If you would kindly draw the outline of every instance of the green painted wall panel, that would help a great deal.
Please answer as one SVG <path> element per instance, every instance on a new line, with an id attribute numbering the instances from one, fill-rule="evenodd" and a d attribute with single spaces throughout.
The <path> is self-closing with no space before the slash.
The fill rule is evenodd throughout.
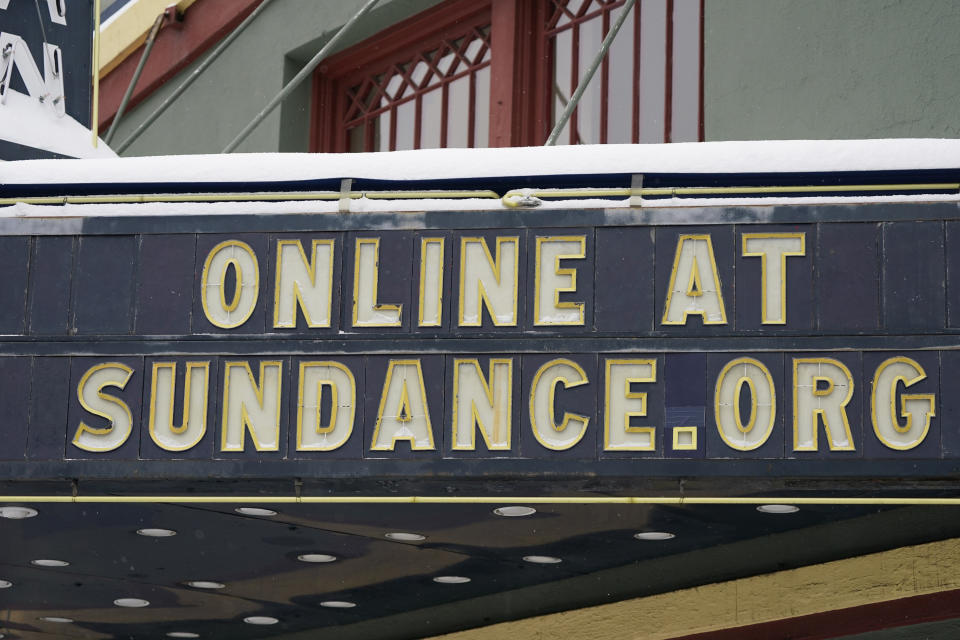
<path id="1" fill-rule="evenodd" d="M 903 137 L 957 137 L 960 133 L 960 71 L 960 3 L 953 0 L 705 0 L 705 127 L 707 140 L 802 139 L 837 139 Z"/>
<path id="2" fill-rule="evenodd" d="M 273 97 L 363 4 L 366 0 L 274 0 L 271 4 L 210 67 L 123 155 L 129 156 L 208 153 L 219 153 Z M 309 79 L 284 105 L 273 112 L 238 148 L 239 152 L 306 151 L 309 126 Z M 346 37 L 339 49 L 350 46 L 405 18 L 436 4 L 440 0 L 382 0 Z M 115 135 L 114 145 L 119 144 L 203 61 L 201 57 L 125 115 Z"/>

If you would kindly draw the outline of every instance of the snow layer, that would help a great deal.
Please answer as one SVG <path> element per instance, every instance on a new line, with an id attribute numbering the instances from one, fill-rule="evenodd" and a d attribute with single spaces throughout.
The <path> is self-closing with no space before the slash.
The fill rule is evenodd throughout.
<path id="1" fill-rule="evenodd" d="M 57 117 L 51 110 L 38 103 L 36 99 L 10 89 L 7 93 L 5 103 L 0 104 L 0 139 L 26 146 L 76 158 L 116 158 L 116 154 L 101 140 L 95 149 L 92 144 L 92 132 L 70 116 Z M 21 164 L 44 163 L 55 162 L 54 167 L 59 167 L 64 160 L 43 160 L 41 161 L 22 161 L 4 164 L 0 172 L 0 181 L 7 182 L 7 167 Z M 40 165 L 32 170 L 39 172 L 49 172 L 53 167 Z"/>
<path id="2" fill-rule="evenodd" d="M 338 214 L 338 203 L 327 201 L 292 201 L 286 202 L 153 203 L 107 204 L 32 205 L 21 203 L 0 208 L 0 218 L 50 218 L 141 216 L 311 214 Z M 916 194 L 915 195 L 859 196 L 848 197 L 838 196 L 755 198 L 682 198 L 643 200 L 643 207 L 656 208 L 674 207 L 685 208 L 716 206 L 750 206 L 767 207 L 802 203 L 808 205 L 844 205 L 874 203 L 960 202 L 960 194 Z M 351 214 L 382 212 L 418 214 L 427 211 L 517 211 L 503 205 L 499 199 L 417 200 L 375 200 L 363 198 L 351 201 Z M 629 199 L 583 199 L 544 201 L 539 209 L 609 209 L 630 207 Z"/>
<path id="3" fill-rule="evenodd" d="M 754 173 L 907 170 L 960 168 L 960 139 L 883 139 L 869 140 L 712 142 L 638 145 L 596 145 L 494 149 L 437 149 L 383 153 L 327 154 L 237 154 L 14 162 L 5 164 L 0 171 L 0 182 L 9 184 L 164 182 L 218 182 L 287 181 L 344 177 L 395 180 L 450 179 L 476 177 L 626 173 Z M 11 136 L 9 123 L 0 125 L 0 137 Z M 0 123 L 9 119 L 0 114 Z"/>

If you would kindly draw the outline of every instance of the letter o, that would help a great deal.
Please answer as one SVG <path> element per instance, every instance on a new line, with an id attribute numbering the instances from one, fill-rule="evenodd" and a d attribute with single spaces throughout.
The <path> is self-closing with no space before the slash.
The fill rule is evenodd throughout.
<path id="1" fill-rule="evenodd" d="M 720 437 L 732 449 L 746 451 L 757 449 L 765 443 L 771 434 L 776 415 L 776 400 L 774 383 L 771 374 L 764 364 L 754 358 L 742 357 L 731 361 L 722 369 L 717 379 L 715 391 L 715 419 Z M 745 386 L 749 389 L 752 400 L 752 409 L 749 417 L 745 422 L 739 411 L 740 396 Z"/>
<path id="2" fill-rule="evenodd" d="M 208 321 L 216 327 L 229 329 L 239 327 L 247 321 L 255 309 L 259 294 L 259 265 L 255 254 L 251 247 L 245 243 L 237 240 L 227 240 L 215 246 L 206 258 L 201 278 L 201 298 L 203 310 Z M 236 288 L 230 301 L 226 300 L 224 286 L 227 273 L 230 268 L 236 269 Z"/>

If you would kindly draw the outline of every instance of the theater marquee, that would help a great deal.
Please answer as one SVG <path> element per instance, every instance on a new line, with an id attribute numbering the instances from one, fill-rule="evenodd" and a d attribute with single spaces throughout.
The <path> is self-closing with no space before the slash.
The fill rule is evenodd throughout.
<path id="1" fill-rule="evenodd" d="M 240 458 L 316 461 L 354 459 L 581 459 L 599 469 L 609 461 L 636 459 L 636 474 L 644 474 L 644 460 L 674 460 L 678 474 L 695 459 L 939 459 L 960 457 L 960 436 L 948 420 L 960 407 L 951 383 L 960 373 L 960 359 L 952 340 L 959 317 L 947 311 L 956 287 L 950 248 L 958 231 L 953 205 L 862 205 L 830 208 L 782 207 L 776 224 L 755 222 L 743 209 L 703 209 L 689 219 L 689 212 L 542 212 L 426 215 L 285 216 L 88 220 L 80 232 L 21 231 L 2 238 L 5 269 L 0 315 L 9 354 L 0 360 L 3 377 L 3 459 L 210 460 Z"/>

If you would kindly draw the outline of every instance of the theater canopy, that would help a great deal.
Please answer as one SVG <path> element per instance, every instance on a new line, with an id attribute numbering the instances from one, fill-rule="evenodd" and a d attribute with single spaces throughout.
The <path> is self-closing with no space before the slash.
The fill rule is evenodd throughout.
<path id="1" fill-rule="evenodd" d="M 391 616 L 398 637 L 411 637 L 604 601 L 604 592 L 624 598 L 954 536 L 960 526 L 952 506 L 960 457 L 960 397 L 949 386 L 960 374 L 958 349 L 960 145 L 950 140 L 742 143 L 543 149 L 431 151 L 341 156 L 245 156 L 11 163 L 0 186 L 0 330 L 3 334 L 0 473 L 6 503 L 40 511 L 23 522 L 21 545 L 39 558 L 68 552 L 56 527 L 95 528 L 104 548 L 137 555 L 135 529 L 164 528 L 232 542 L 201 563 L 204 574 L 234 590 L 201 599 L 215 613 L 194 622 L 213 638 L 212 626 L 253 616 L 277 617 L 280 636 L 350 622 L 358 638 Z M 201 604 L 189 563 L 160 540 L 148 569 L 85 568 L 98 586 L 78 603 L 77 624 L 93 633 L 121 633 L 147 623 L 92 610 L 117 580 L 164 609 L 164 632 L 185 616 L 178 603 Z M 337 582 L 314 587 L 298 562 L 310 554 L 341 560 Z M 501 591 L 515 593 L 522 607 L 482 619 L 462 612 Z M 471 576 L 469 588 L 425 602 L 421 583 Z M 54 583 L 21 557 L 7 560 L 15 578 L 48 590 Z M 631 587 L 612 587 L 639 564 L 656 562 L 663 576 Z M 21 633 L 34 633 L 38 615 L 25 595 L 14 608 Z M 239 602 L 258 576 L 275 576 L 257 608 Z M 736 544 L 751 544 L 750 558 L 720 562 Z M 224 548 L 251 556 L 246 566 L 230 566 Z M 346 618 L 333 616 L 328 601 L 353 603 Z M 813 549 L 783 554 L 785 542 L 802 539 Z M 634 533 L 658 536 L 654 546 L 635 545 Z M 842 548 L 829 542 L 838 535 L 860 540 Z M 436 628 L 422 626 L 426 610 L 438 616 Z M 241 505 L 271 510 L 239 515 Z"/>

